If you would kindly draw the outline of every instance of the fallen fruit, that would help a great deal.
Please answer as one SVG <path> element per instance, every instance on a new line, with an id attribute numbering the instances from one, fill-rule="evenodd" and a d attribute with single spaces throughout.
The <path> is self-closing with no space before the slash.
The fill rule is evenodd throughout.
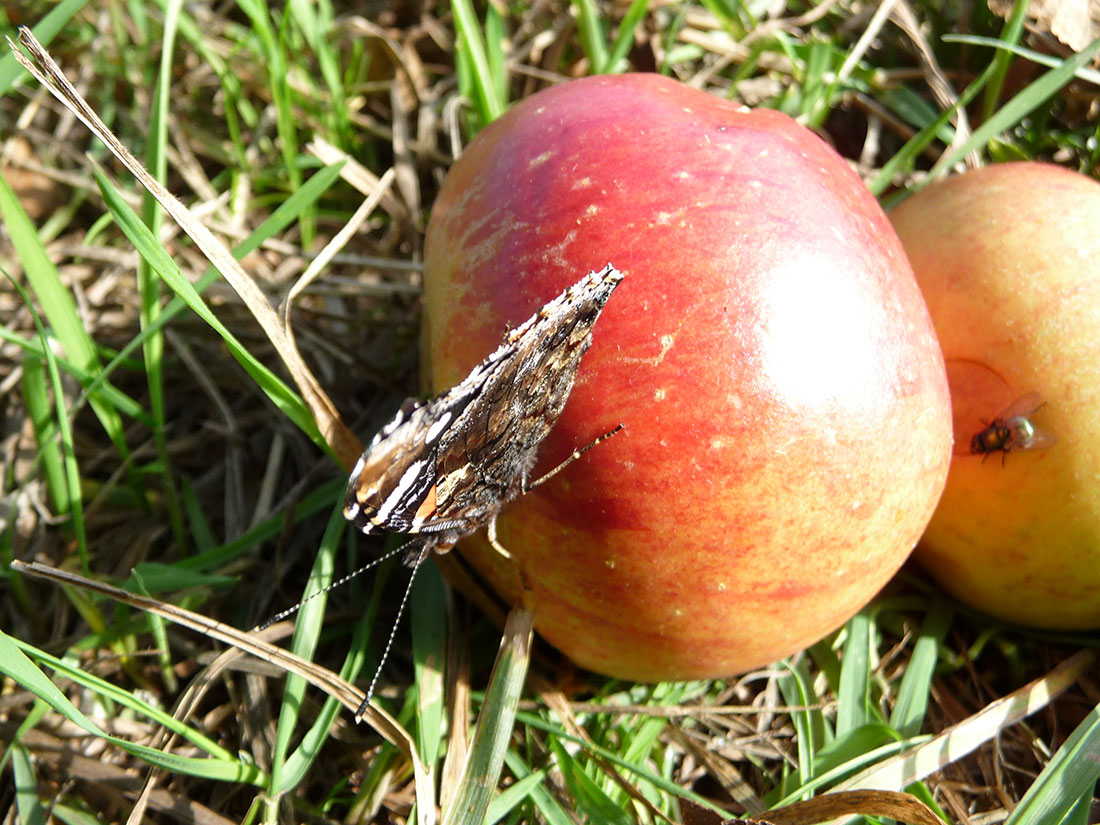
<path id="1" fill-rule="evenodd" d="M 516 324 L 578 276 L 609 261 L 628 275 L 602 316 L 563 415 L 545 443 L 533 478 L 621 421 L 625 430 L 507 509 L 498 534 L 514 560 L 491 553 L 481 536 L 465 543 L 463 553 L 507 598 L 516 599 L 525 580 L 540 634 L 584 667 L 633 680 L 665 680 L 727 675 L 760 666 L 812 643 L 844 622 L 876 593 L 908 556 L 940 495 L 950 459 L 950 407 L 940 348 L 901 246 L 877 203 L 846 163 L 815 135 L 776 111 L 751 111 L 656 75 L 600 76 L 563 84 L 524 100 L 477 136 L 451 170 L 433 207 L 427 238 L 425 270 L 425 352 L 433 388 L 450 387 L 493 348 L 507 324 Z"/>
<path id="2" fill-rule="evenodd" d="M 1100 224 L 1100 184 L 1074 172 L 1036 162 L 989 166 L 931 185 L 902 203 L 890 216 L 908 253 L 930 309 L 945 356 L 954 404 L 956 452 L 945 492 L 916 556 L 955 597 L 1001 619 L 1046 628 L 1079 629 L 1100 627 Z M 1043 438 L 989 457 L 965 448 L 1020 396 L 1031 396 L 1017 411 Z"/>

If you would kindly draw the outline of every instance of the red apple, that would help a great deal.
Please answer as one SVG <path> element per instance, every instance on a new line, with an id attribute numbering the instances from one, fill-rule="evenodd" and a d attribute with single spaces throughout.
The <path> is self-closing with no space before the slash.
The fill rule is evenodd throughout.
<path id="1" fill-rule="evenodd" d="M 1004 620 L 1049 628 L 1100 628 L 1100 184 L 1076 173 L 1044 164 L 1014 163 L 988 167 L 928 186 L 890 213 L 925 295 L 946 357 L 955 411 L 956 452 L 944 495 L 918 552 L 918 559 L 958 598 Z M 970 454 L 970 443 L 1016 399 L 1036 392 L 1039 400 L 1025 404 L 1025 413 L 1041 401 L 1045 404 L 1026 419 L 1031 426 L 1058 439 L 1049 448 Z M 1018 446 L 1046 446 L 1048 439 Z"/>
<path id="2" fill-rule="evenodd" d="M 425 260 L 426 346 L 434 388 L 451 387 L 500 342 L 501 334 L 583 275 L 609 261 L 627 274 L 596 326 L 570 401 L 542 451 L 537 475 L 622 421 L 626 429 L 511 506 L 500 521 L 500 539 L 514 560 L 492 553 L 482 540 L 468 543 L 463 553 L 510 599 L 526 580 L 541 635 L 585 668 L 638 681 L 711 677 L 745 671 L 802 648 L 838 627 L 873 596 L 908 556 L 941 493 L 952 451 L 950 407 L 940 348 L 902 248 L 878 204 L 841 158 L 812 133 L 776 111 L 751 111 L 654 74 L 592 77 L 563 84 L 525 99 L 478 135 L 451 170 L 432 209 Z"/>

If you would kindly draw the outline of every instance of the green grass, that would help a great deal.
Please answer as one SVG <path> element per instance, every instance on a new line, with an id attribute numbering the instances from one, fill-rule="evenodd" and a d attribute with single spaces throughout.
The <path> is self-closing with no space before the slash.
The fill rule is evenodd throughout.
<path id="1" fill-rule="evenodd" d="M 504 634 L 450 592 L 434 564 L 421 570 L 379 700 L 409 734 L 416 760 L 296 676 L 254 664 L 211 665 L 212 642 L 81 589 L 29 580 L 6 563 L 36 556 L 246 629 L 357 566 L 368 541 L 347 531 L 339 510 L 343 482 L 314 399 L 294 383 L 245 302 L 99 143 L 89 140 L 7 55 L 0 57 L 0 140 L 28 140 L 35 163 L 65 176 L 38 176 L 42 197 L 9 166 L 0 182 L 4 270 L 0 371 L 13 437 L 5 454 L 0 672 L 7 676 L 0 764 L 13 791 L 0 798 L 21 821 L 111 822 L 129 816 L 133 799 L 104 795 L 105 767 L 83 756 L 96 738 L 105 763 L 156 778 L 148 809 L 157 821 L 189 806 L 208 821 L 408 820 L 449 822 L 648 822 L 754 814 L 875 779 L 880 789 L 910 792 L 949 822 L 965 811 L 1021 823 L 1094 822 L 1100 734 L 1095 696 L 1073 682 L 1090 663 L 1069 657 L 1096 639 L 1008 629 L 951 603 L 912 570 L 838 632 L 773 668 L 729 680 L 645 685 L 574 673 L 544 645 L 531 650 L 525 613 L 514 612 Z M 416 389 L 416 273 L 425 221 L 454 144 L 461 145 L 547 78 L 653 68 L 726 97 L 749 94 L 848 145 L 870 121 L 883 125 L 878 155 L 860 170 L 873 193 L 889 204 L 969 157 L 1048 159 L 1095 177 L 1100 134 L 1070 83 L 1095 84 L 1098 42 L 1069 57 L 1036 50 L 1026 34 L 1024 2 L 1004 21 L 978 4 L 962 19 L 932 4 L 914 6 L 924 44 L 958 95 L 955 104 L 939 99 L 905 29 L 848 7 L 785 6 L 782 26 L 740 3 L 712 0 L 689 5 L 574 3 L 566 7 L 436 4 L 412 20 L 397 6 L 357 29 L 350 9 L 329 4 L 82 3 L 30 3 L 0 19 L 9 37 L 16 22 L 31 25 L 102 118 L 168 189 L 205 216 L 275 305 L 363 201 L 348 164 L 326 167 L 308 145 L 321 137 L 380 176 L 397 161 L 401 210 L 383 205 L 296 302 L 291 316 L 302 355 L 354 431 L 365 434 Z M 306 602 L 288 648 L 363 686 L 374 672 L 406 571 L 384 564 L 379 574 Z M 1046 714 L 997 713 L 1025 687 Z M 960 756 L 935 764 L 940 747 Z M 60 736 L 62 719 L 81 734 Z"/>

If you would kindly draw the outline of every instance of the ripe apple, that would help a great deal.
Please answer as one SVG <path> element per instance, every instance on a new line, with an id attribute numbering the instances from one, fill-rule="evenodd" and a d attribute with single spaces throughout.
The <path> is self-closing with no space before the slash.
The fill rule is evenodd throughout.
<path id="1" fill-rule="evenodd" d="M 983 168 L 929 186 L 894 209 L 890 216 L 906 248 L 929 307 L 946 359 L 955 410 L 955 452 L 945 493 L 916 555 L 946 589 L 963 601 L 1005 620 L 1047 628 L 1078 629 L 1100 627 L 1100 184 L 1075 172 L 1040 163 L 1010 163 Z M 1046 449 L 970 454 L 970 441 L 1016 399 L 1035 392 L 1045 404 L 1027 418 L 1032 426 L 1053 435 L 1058 441 Z"/>
<path id="2" fill-rule="evenodd" d="M 601 315 L 568 405 L 542 450 L 534 478 L 621 421 L 626 429 L 511 506 L 501 518 L 499 536 L 511 560 L 475 539 L 462 552 L 500 592 L 515 600 L 525 581 L 541 635 L 585 668 L 643 681 L 711 677 L 743 672 L 800 649 L 838 627 L 871 598 L 910 554 L 942 490 L 951 454 L 950 402 L 939 344 L 902 248 L 878 204 L 841 158 L 812 133 L 776 111 L 751 111 L 660 76 L 639 74 L 576 79 L 523 100 L 477 136 L 448 174 L 430 215 L 425 260 L 425 349 L 434 388 L 451 387 L 500 342 L 501 335 L 582 275 L 610 261 L 627 275 Z"/>

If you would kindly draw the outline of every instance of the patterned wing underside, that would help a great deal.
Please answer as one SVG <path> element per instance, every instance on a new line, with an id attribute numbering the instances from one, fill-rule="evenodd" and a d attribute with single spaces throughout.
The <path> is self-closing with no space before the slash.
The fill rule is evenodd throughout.
<path id="1" fill-rule="evenodd" d="M 469 379 L 445 394 L 425 403 L 406 401 L 398 415 L 377 435 L 359 460 L 350 477 L 345 502 L 344 515 L 364 533 L 394 532 L 410 532 L 423 507 L 427 516 L 434 515 L 433 490 L 436 478 L 437 457 L 441 436 L 457 420 L 465 406 L 473 399 L 481 384 L 469 385 Z"/>
<path id="2" fill-rule="evenodd" d="M 395 419 L 381 431 L 364 454 L 350 479 L 344 514 L 366 533 L 385 531 L 431 534 L 433 546 L 449 545 L 488 523 L 507 502 L 523 492 L 539 446 L 562 412 L 573 385 L 580 360 L 591 342 L 591 331 L 609 297 L 624 276 L 611 267 L 588 275 L 507 335 L 502 345 L 455 387 L 425 404 L 405 406 Z"/>

